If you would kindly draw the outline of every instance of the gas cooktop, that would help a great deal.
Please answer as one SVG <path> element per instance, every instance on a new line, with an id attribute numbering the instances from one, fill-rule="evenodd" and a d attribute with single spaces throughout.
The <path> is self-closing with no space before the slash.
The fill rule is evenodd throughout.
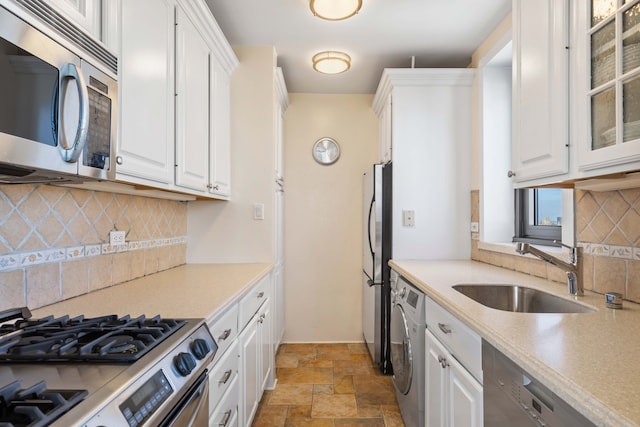
<path id="1" fill-rule="evenodd" d="M 206 368 L 215 355 L 217 347 L 203 319 L 170 319 L 141 316 L 137 317 L 110 315 L 98 317 L 67 316 L 32 319 L 30 311 L 26 307 L 0 312 L 0 427 L 32 427 L 82 425 L 103 425 L 105 418 L 112 421 L 105 425 L 141 425 L 147 422 L 155 423 L 158 417 L 164 417 L 177 403 L 199 376 L 206 374 Z M 144 407 L 134 412 L 140 402 Z M 125 403 L 129 409 L 123 413 Z"/>
<path id="2" fill-rule="evenodd" d="M 78 362 L 83 361 L 117 363 L 130 363 L 140 358 L 166 337 L 184 325 L 185 321 L 170 319 L 162 319 L 158 316 L 151 318 L 141 316 L 133 319 L 128 316 L 120 317 L 110 315 L 94 318 L 64 316 L 57 318 L 51 316 L 35 320 L 21 319 L 12 324 L 0 325 L 0 361 L 23 362 Z"/>

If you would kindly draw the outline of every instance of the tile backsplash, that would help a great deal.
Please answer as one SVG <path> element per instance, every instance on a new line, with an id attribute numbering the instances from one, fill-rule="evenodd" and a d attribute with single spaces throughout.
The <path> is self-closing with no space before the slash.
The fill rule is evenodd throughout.
<path id="1" fill-rule="evenodd" d="M 187 205 L 181 202 L 44 185 L 25 185 L 0 185 L 0 310 L 16 306 L 27 306 L 32 309 L 184 264 L 186 260 Z M 117 246 L 109 246 L 109 232 L 114 229 L 126 231 L 126 244 Z"/>
<path id="2" fill-rule="evenodd" d="M 612 291 L 622 293 L 627 300 L 640 302 L 640 189 L 628 189 L 624 190 L 602 192 L 575 190 L 575 223 L 578 245 L 584 247 L 584 288 L 600 293 Z M 472 233 L 472 259 L 565 283 L 565 275 L 561 270 L 542 261 L 525 257 L 478 249 L 478 233 Z M 471 193 L 472 213 L 472 221 L 479 222 L 479 191 L 474 189 Z"/>

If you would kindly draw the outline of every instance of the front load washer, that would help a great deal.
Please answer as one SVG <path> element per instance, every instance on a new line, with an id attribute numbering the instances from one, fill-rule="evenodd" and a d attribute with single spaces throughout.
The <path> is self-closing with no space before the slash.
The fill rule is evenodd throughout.
<path id="1" fill-rule="evenodd" d="M 424 423 L 424 414 L 425 402 L 424 398 L 425 382 L 424 372 L 425 366 L 425 327 L 424 294 L 392 270 L 391 285 L 391 315 L 390 324 L 391 357 L 393 372 L 393 381 L 400 410 L 406 427 L 422 427 Z"/>

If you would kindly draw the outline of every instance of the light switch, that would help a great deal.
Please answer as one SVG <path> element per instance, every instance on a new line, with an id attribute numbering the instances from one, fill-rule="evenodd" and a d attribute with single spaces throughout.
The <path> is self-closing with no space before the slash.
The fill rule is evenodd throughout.
<path id="1" fill-rule="evenodd" d="M 415 225 L 415 212 L 412 210 L 403 210 L 403 226 L 406 227 L 414 227 Z"/>
<path id="2" fill-rule="evenodd" d="M 479 223 L 477 222 L 471 222 L 471 227 L 470 225 L 471 232 L 479 232 Z"/>
<path id="3" fill-rule="evenodd" d="M 254 206 L 254 220 L 264 220 L 264 204 L 259 203 L 255 203 Z"/>

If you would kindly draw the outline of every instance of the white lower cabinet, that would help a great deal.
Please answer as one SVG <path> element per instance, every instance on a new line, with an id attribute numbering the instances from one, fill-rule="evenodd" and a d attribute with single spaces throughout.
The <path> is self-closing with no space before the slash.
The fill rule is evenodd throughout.
<path id="1" fill-rule="evenodd" d="M 240 372 L 242 401 L 240 407 L 240 420 L 242 425 L 249 426 L 254 418 L 259 402 L 271 376 L 274 365 L 274 359 L 272 350 L 271 311 L 271 300 L 267 299 L 240 335 L 239 339 L 240 345 Z"/>
<path id="2" fill-rule="evenodd" d="M 238 376 L 239 354 L 237 341 L 236 339 L 228 350 L 215 364 L 210 370 L 209 377 L 209 406 L 210 414 L 216 411 L 225 394 L 231 387 Z"/>
<path id="3" fill-rule="evenodd" d="M 235 427 L 240 426 L 238 414 L 239 388 L 239 380 L 237 376 L 231 381 L 228 389 L 214 410 L 210 413 L 209 422 L 209 427 Z"/>
<path id="4" fill-rule="evenodd" d="M 425 384 L 426 390 L 425 421 L 426 427 L 483 427 L 483 387 L 450 353 L 427 328 L 426 332 L 426 353 Z"/>
<path id="5" fill-rule="evenodd" d="M 433 300 L 427 297 L 425 301 L 425 320 L 427 327 L 425 333 L 425 352 L 426 356 L 425 371 L 425 426 L 430 427 L 483 427 L 482 349 L 481 337 L 456 317 Z"/>
<path id="6" fill-rule="evenodd" d="M 267 275 L 239 302 L 239 324 L 241 328 L 245 323 L 244 319 L 251 317 L 238 336 L 240 359 L 239 372 L 240 386 L 239 423 L 243 426 L 250 426 L 255 415 L 261 398 L 265 389 L 272 388 L 275 381 L 274 367 L 275 365 L 273 345 L 274 341 L 272 314 L 272 286 L 271 275 Z"/>
<path id="7" fill-rule="evenodd" d="M 249 323 L 242 332 L 239 337 L 240 347 L 240 364 L 241 398 L 239 410 L 240 421 L 241 425 L 248 426 L 255 415 L 259 401 L 258 384 L 259 379 L 258 324 L 256 315 Z"/>

